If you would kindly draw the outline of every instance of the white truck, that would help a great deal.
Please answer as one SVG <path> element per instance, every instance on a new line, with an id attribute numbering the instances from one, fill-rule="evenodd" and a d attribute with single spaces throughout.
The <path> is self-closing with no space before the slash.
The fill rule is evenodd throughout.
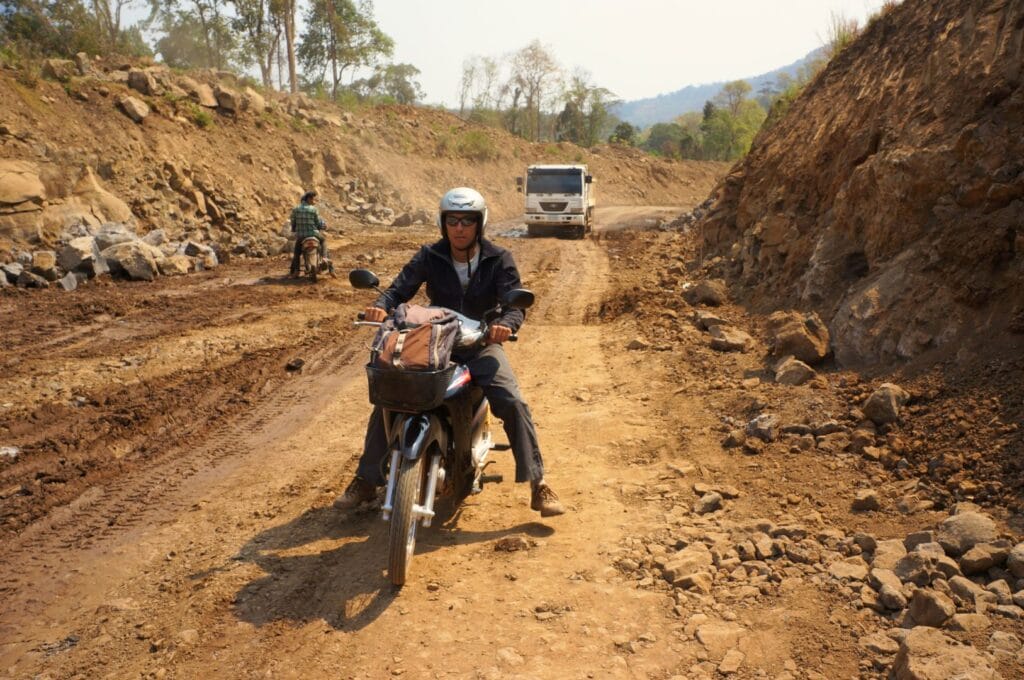
<path id="1" fill-rule="evenodd" d="M 593 177 L 587 173 L 587 165 L 529 165 L 525 179 L 521 177 L 516 178 L 517 191 L 525 193 L 525 218 L 528 234 L 532 236 L 554 236 L 580 239 L 592 230 L 593 213 L 595 204 Z"/>

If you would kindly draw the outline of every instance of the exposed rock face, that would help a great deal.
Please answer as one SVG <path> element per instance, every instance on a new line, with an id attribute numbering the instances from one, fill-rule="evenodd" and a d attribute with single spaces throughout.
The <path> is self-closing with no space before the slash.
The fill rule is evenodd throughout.
<path id="1" fill-rule="evenodd" d="M 1007 327 L 1011 316 L 998 310 L 1024 307 L 1024 200 L 1024 94 L 1019 46 L 1024 6 L 999 0 L 925 0 L 896 6 L 866 27 L 862 35 L 826 67 L 776 124 L 761 133 L 748 156 L 717 189 L 716 201 L 701 225 L 709 248 L 724 253 L 736 245 L 735 272 L 755 305 L 768 309 L 788 306 L 817 311 L 829 326 L 838 363 L 848 365 L 910 358 L 950 342 L 964 332 L 990 333 Z"/>
<path id="2" fill-rule="evenodd" d="M 0 159 L 0 210 L 27 202 L 40 202 L 46 198 L 46 190 L 39 177 L 38 167 L 32 162 L 8 159 Z"/>
<path id="3" fill-rule="evenodd" d="M 893 668 L 893 673 L 897 680 L 946 680 L 954 677 L 963 680 L 995 680 L 1001 677 L 980 652 L 969 646 L 960 645 L 936 629 L 922 626 L 909 631 L 900 646 Z"/>

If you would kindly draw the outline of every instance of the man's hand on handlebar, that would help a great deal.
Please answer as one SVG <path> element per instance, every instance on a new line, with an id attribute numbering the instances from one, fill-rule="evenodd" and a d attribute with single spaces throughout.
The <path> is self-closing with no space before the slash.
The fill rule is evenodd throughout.
<path id="1" fill-rule="evenodd" d="M 511 329 L 505 326 L 499 325 L 492 325 L 489 326 L 486 340 L 487 344 L 500 344 L 508 340 L 512 333 Z"/>
<path id="2" fill-rule="evenodd" d="M 375 306 L 369 306 L 364 311 L 364 320 L 372 322 L 383 322 L 387 317 L 387 313 L 385 310 Z"/>

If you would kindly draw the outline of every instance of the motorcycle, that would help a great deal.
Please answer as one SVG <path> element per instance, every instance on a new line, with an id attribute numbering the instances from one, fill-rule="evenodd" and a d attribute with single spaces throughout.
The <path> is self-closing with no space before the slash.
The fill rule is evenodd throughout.
<path id="1" fill-rule="evenodd" d="M 468 495 L 482 492 L 484 484 L 502 482 L 502 475 L 484 473 L 491 450 L 509 450 L 509 445 L 495 444 L 492 437 L 489 405 L 481 390 L 472 384 L 470 370 L 464 365 L 451 361 L 446 368 L 436 371 L 408 371 L 378 368 L 370 363 L 366 368 L 371 403 L 382 408 L 389 453 L 384 459 L 386 487 L 381 519 L 390 522 L 389 537 L 388 575 L 393 584 L 400 587 L 406 582 L 414 552 L 418 525 L 429 527 L 435 517 L 435 500 L 439 497 L 452 497 L 457 503 Z M 476 321 L 454 311 L 445 309 L 457 316 L 460 324 L 454 350 L 482 347 L 488 334 L 489 323 L 500 317 L 506 308 L 527 309 L 534 303 L 534 293 L 524 289 L 516 289 L 508 292 L 496 307 L 485 313 L 483 321 Z M 368 270 L 358 269 L 350 272 L 349 279 L 354 288 L 380 290 L 378 277 Z M 355 325 L 379 327 L 382 323 L 365 321 L 361 312 Z"/>
<path id="2" fill-rule="evenodd" d="M 313 237 L 307 237 L 302 241 L 301 246 L 302 256 L 304 271 L 312 283 L 316 283 L 320 272 L 325 269 L 325 264 L 320 253 L 320 243 L 318 239 Z"/>

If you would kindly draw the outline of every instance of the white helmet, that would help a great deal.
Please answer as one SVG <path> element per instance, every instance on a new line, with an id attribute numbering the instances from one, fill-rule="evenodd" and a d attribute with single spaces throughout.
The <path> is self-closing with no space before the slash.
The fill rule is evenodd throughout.
<path id="1" fill-rule="evenodd" d="M 445 225 L 445 217 L 447 212 L 474 213 L 479 214 L 479 227 L 477 235 L 478 240 L 482 239 L 487 220 L 488 210 L 483 196 L 476 190 L 466 187 L 459 187 L 450 190 L 443 196 L 440 202 L 437 222 L 443 238 L 447 239 L 447 233 Z"/>

